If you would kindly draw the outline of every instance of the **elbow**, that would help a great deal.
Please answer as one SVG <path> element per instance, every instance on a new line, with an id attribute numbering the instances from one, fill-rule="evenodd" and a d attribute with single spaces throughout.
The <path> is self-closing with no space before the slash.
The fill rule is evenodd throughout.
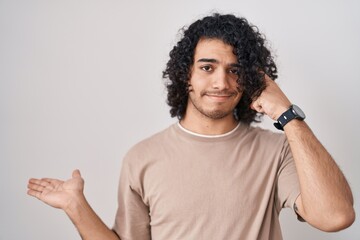
<path id="1" fill-rule="evenodd" d="M 319 227 L 320 230 L 327 232 L 336 232 L 347 228 L 351 226 L 355 220 L 355 212 L 353 208 L 351 208 L 351 209 L 345 212 L 334 215 L 331 219 L 332 220 L 327 221 L 327 223 Z"/>

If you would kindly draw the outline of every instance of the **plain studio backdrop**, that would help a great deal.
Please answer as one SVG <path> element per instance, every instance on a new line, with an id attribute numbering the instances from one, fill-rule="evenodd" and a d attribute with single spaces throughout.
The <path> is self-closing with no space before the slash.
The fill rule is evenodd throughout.
<path id="1" fill-rule="evenodd" d="M 52 208 L 26 195 L 26 185 L 29 177 L 53 177 L 62 179 L 69 178 L 73 169 L 79 168 L 85 180 L 85 193 L 91 205 L 108 226 L 112 226 L 117 205 L 117 187 L 122 158 L 132 145 L 175 122 L 169 115 L 162 75 L 170 50 L 179 38 L 179 29 L 212 12 L 231 13 L 245 17 L 265 34 L 276 59 L 279 70 L 278 82 L 293 103 L 301 106 L 307 115 L 307 121 L 320 140 L 331 153 L 348 179 L 354 193 L 356 210 L 359 214 L 360 183 L 359 126 L 359 102 L 360 4 L 356 1 L 286 1 L 247 1 L 236 0 L 129 1 L 122 0 L 88 1 L 62 1 L 0 0 L 0 204 L 0 240 L 35 239 L 46 240 L 80 239 L 71 222 L 63 212 Z M 347 230 L 336 233 L 323 233 L 304 223 L 298 222 L 291 210 L 286 209 L 280 213 L 284 239 L 360 239 L 360 225 L 358 220 Z M 273 129 L 272 121 L 266 120 L 261 127 Z"/>

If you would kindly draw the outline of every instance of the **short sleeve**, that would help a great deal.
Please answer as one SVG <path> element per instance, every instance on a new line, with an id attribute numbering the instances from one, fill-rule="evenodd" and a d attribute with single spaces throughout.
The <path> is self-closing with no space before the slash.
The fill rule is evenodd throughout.
<path id="1" fill-rule="evenodd" d="M 289 145 L 284 135 L 284 142 L 280 158 L 281 158 L 280 163 L 277 174 L 276 193 L 276 208 L 278 212 L 285 207 L 294 209 L 294 204 L 296 200 L 300 193 L 300 189 L 298 177 L 294 160 L 291 151 L 291 150 Z"/>
<path id="2" fill-rule="evenodd" d="M 123 161 L 122 166 L 119 183 L 118 194 L 118 208 L 115 219 L 115 223 L 113 229 L 117 234 L 121 240 L 128 240 L 133 239 L 146 240 L 151 239 L 150 227 L 150 223 L 149 208 L 144 202 L 141 196 L 137 190 L 138 188 L 132 180 L 132 173 L 128 163 L 129 159 L 125 157 Z"/>

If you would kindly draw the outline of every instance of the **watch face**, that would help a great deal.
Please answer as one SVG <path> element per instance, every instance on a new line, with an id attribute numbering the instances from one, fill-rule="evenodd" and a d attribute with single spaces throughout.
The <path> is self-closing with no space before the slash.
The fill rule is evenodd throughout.
<path id="1" fill-rule="evenodd" d="M 305 115 L 303 111 L 296 105 L 292 105 L 293 110 L 298 117 L 302 119 L 305 119 Z"/>

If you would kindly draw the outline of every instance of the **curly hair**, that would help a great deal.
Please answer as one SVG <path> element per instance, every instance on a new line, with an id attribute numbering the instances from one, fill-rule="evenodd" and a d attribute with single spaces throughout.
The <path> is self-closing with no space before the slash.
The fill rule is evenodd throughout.
<path id="1" fill-rule="evenodd" d="M 244 89 L 241 99 L 233 111 L 234 117 L 239 121 L 248 124 L 259 121 L 262 115 L 249 107 L 252 101 L 257 98 L 266 87 L 264 80 L 264 73 L 274 80 L 277 78 L 277 68 L 272 57 L 270 52 L 265 45 L 265 37 L 259 31 L 257 27 L 250 25 L 245 18 L 240 18 L 230 14 L 224 15 L 217 13 L 196 21 L 187 28 L 182 29 L 183 34 L 182 38 L 169 53 L 170 59 L 167 63 L 166 68 L 163 72 L 163 78 L 168 80 L 166 81 L 167 95 L 167 102 L 171 109 L 170 110 L 171 117 L 177 117 L 181 120 L 185 114 L 188 98 L 188 82 L 191 76 L 191 70 L 194 60 L 194 55 L 195 49 L 199 40 L 204 38 L 211 39 L 219 39 L 233 47 L 233 51 L 240 66 L 240 70 L 238 74 L 238 84 Z"/>

